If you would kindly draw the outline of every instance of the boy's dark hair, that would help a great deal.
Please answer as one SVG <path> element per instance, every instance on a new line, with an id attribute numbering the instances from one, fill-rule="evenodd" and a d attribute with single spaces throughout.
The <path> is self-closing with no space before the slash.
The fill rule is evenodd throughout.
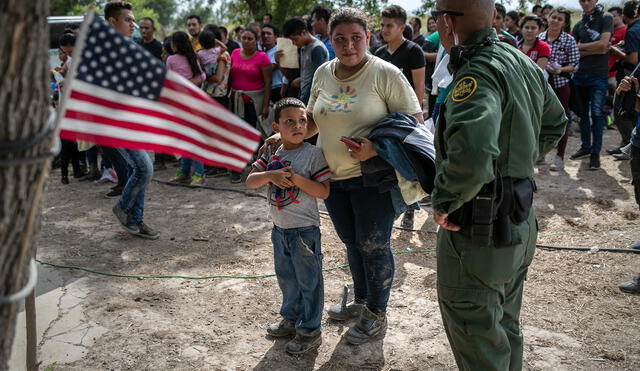
<path id="1" fill-rule="evenodd" d="M 202 24 L 201 19 L 198 15 L 193 14 L 186 17 L 187 22 L 190 19 L 195 19 L 197 20 L 199 25 Z"/>
<path id="2" fill-rule="evenodd" d="M 639 1 L 628 1 L 624 3 L 622 12 L 623 16 L 629 19 L 634 19 L 638 17 L 638 7 L 640 3 Z"/>
<path id="3" fill-rule="evenodd" d="M 496 11 L 504 18 L 506 15 L 506 9 L 503 4 L 497 3 L 496 2 L 495 7 Z"/>
<path id="4" fill-rule="evenodd" d="M 520 28 L 523 28 L 526 23 L 530 21 L 533 21 L 537 23 L 539 28 L 542 29 L 546 25 L 543 19 L 542 18 L 535 15 L 528 15 L 521 19 Z"/>
<path id="5" fill-rule="evenodd" d="M 270 13 L 266 13 L 262 16 L 268 16 L 271 21 L 273 18 L 272 14 Z"/>
<path id="6" fill-rule="evenodd" d="M 308 23 L 299 17 L 288 19 L 283 26 L 283 37 L 289 37 L 295 35 L 300 35 L 303 30 L 307 30 L 307 32 L 311 32 L 309 28 Z"/>
<path id="7" fill-rule="evenodd" d="M 306 110 L 306 106 L 300 99 L 294 98 L 288 97 L 290 98 L 284 98 L 276 102 L 274 106 L 274 118 L 275 122 L 279 122 L 280 115 L 283 109 L 292 107 L 301 108 Z"/>
<path id="8" fill-rule="evenodd" d="M 310 18 L 314 18 L 313 17 L 315 13 L 316 18 L 319 19 L 324 19 L 327 24 L 328 24 L 331 16 L 331 12 L 328 8 L 321 5 L 316 5 L 312 10 L 310 14 Z"/>
<path id="9" fill-rule="evenodd" d="M 132 10 L 132 4 L 128 2 L 122 1 L 123 2 L 118 1 L 114 2 L 110 2 L 105 5 L 104 10 L 104 16 L 107 21 L 110 18 L 118 19 L 119 15 L 122 10 Z"/>
<path id="10" fill-rule="evenodd" d="M 146 20 L 150 22 L 153 29 L 155 29 L 155 23 L 153 19 L 149 17 L 144 17 L 139 20 L 141 21 Z"/>
<path id="11" fill-rule="evenodd" d="M 392 19 L 396 20 L 399 25 L 405 24 L 407 19 L 407 15 L 405 10 L 401 7 L 397 5 L 391 5 L 382 10 L 381 17 L 386 18 Z"/>
<path id="12" fill-rule="evenodd" d="M 614 7 L 609 8 L 608 12 L 610 13 L 615 12 L 621 15 L 622 13 L 622 8 L 618 6 L 614 6 Z"/>
<path id="13" fill-rule="evenodd" d="M 515 24 L 518 25 L 520 20 L 520 14 L 516 11 L 511 11 L 507 13 L 506 16 L 508 16 L 512 19 L 513 19 Z"/>
<path id="14" fill-rule="evenodd" d="M 347 24 L 357 24 L 363 27 L 366 34 L 369 29 L 367 22 L 367 17 L 364 12 L 358 9 L 350 7 L 344 7 L 335 12 L 332 16 L 329 23 L 329 33 L 332 34 L 335 29 L 338 25 Z"/>
<path id="15" fill-rule="evenodd" d="M 413 36 L 413 27 L 409 23 L 405 24 L 405 28 L 403 32 L 403 37 L 408 40 L 412 40 Z"/>
<path id="16" fill-rule="evenodd" d="M 275 36 L 278 37 L 279 35 L 279 31 L 276 26 L 275 26 L 272 24 L 265 24 L 261 27 L 264 28 L 271 28 Z"/>
<path id="17" fill-rule="evenodd" d="M 203 49 L 209 49 L 214 48 L 215 44 L 215 34 L 212 32 L 208 31 L 204 31 L 199 34 L 198 39 L 199 42 Z"/>
<path id="18" fill-rule="evenodd" d="M 59 41 L 59 45 L 62 46 L 74 46 L 76 39 L 76 35 L 73 33 L 65 33 L 60 36 Z"/>

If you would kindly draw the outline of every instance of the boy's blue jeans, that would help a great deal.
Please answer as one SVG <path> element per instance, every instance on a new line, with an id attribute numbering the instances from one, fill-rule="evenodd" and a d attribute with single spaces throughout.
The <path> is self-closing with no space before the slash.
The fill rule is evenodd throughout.
<path id="1" fill-rule="evenodd" d="M 183 175 L 184 174 L 191 174 L 190 170 L 192 163 L 193 165 L 195 174 L 203 175 L 204 173 L 204 167 L 203 163 L 198 161 L 182 157 L 180 160 L 180 169 Z"/>
<path id="2" fill-rule="evenodd" d="M 274 251 L 275 270 L 279 286 L 282 292 L 283 298 L 280 314 L 285 319 L 295 323 L 296 328 L 303 328 L 311 331 L 320 328 L 324 301 L 324 289 L 322 271 L 322 259 L 320 231 L 319 227 L 313 226 L 298 228 L 284 229 L 274 226 L 271 235 Z"/>
<path id="3" fill-rule="evenodd" d="M 391 249 L 390 237 L 395 217 L 395 213 L 390 192 L 380 193 L 376 187 L 364 187 L 361 177 L 331 182 L 330 196 L 324 201 L 337 233 L 342 242 L 346 245 L 348 261 L 354 285 L 355 298 L 366 301 L 368 309 L 376 313 L 386 312 L 394 275 L 394 259 Z"/>
<path id="4" fill-rule="evenodd" d="M 608 79 L 607 75 L 602 75 L 583 73 L 575 73 L 573 79 L 574 86 L 580 91 L 580 95 L 584 101 L 582 108 L 582 112 L 577 112 L 580 117 L 580 125 L 582 148 L 591 150 L 591 153 L 600 153 L 603 140 L 603 132 L 605 124 L 604 102 L 608 86 Z"/>
<path id="5" fill-rule="evenodd" d="M 117 202 L 120 208 L 131 214 L 136 223 L 140 223 L 143 219 L 145 190 L 153 175 L 153 164 L 147 152 L 142 150 L 122 149 L 117 149 L 128 165 L 128 179 L 121 195 Z"/>

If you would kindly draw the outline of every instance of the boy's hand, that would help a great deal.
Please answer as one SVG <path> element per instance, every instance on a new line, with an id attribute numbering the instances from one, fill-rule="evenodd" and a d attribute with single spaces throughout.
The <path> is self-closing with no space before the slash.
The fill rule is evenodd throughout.
<path id="1" fill-rule="evenodd" d="M 292 168 L 289 166 L 284 168 L 273 170 L 268 171 L 270 181 L 275 185 L 283 189 L 295 186 L 291 178 L 293 174 L 292 172 Z"/>

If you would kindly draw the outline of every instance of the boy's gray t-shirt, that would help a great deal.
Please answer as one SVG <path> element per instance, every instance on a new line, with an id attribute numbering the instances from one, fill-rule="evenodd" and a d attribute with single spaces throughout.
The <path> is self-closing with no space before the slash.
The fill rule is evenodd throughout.
<path id="1" fill-rule="evenodd" d="M 270 218 L 276 226 L 285 229 L 313 226 L 319 226 L 320 222 L 316 198 L 295 187 L 284 190 L 280 189 L 274 185 L 268 185 L 268 200 L 270 207 Z M 270 168 L 275 169 L 277 166 L 275 162 L 279 161 L 284 167 L 291 166 L 294 173 L 311 180 L 322 182 L 331 178 L 331 172 L 320 148 L 305 142 L 301 147 L 293 150 L 286 150 L 281 146 L 270 159 L 264 155 L 253 163 L 253 167 L 261 171 L 266 171 Z"/>

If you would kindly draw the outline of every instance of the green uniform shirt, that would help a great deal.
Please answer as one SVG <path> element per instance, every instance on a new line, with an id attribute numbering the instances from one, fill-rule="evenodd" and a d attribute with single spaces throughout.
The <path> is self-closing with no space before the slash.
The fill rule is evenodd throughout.
<path id="1" fill-rule="evenodd" d="M 437 154 L 436 158 L 437 168 L 434 190 L 432 194 L 433 207 L 438 214 L 448 214 L 456 210 L 475 196 L 484 184 L 491 182 L 494 178 L 493 160 L 497 159 L 498 172 L 501 177 L 532 178 L 534 173 L 534 162 L 540 154 L 545 154 L 552 149 L 563 135 L 566 123 L 565 111 L 543 75 L 542 70 L 523 53 L 505 43 L 498 42 L 490 46 L 476 46 L 455 73 L 453 87 L 443 106 L 437 126 L 436 145 Z M 494 29 L 485 29 L 475 33 L 464 45 L 474 45 L 482 43 L 489 37 L 493 39 L 497 37 Z"/>

